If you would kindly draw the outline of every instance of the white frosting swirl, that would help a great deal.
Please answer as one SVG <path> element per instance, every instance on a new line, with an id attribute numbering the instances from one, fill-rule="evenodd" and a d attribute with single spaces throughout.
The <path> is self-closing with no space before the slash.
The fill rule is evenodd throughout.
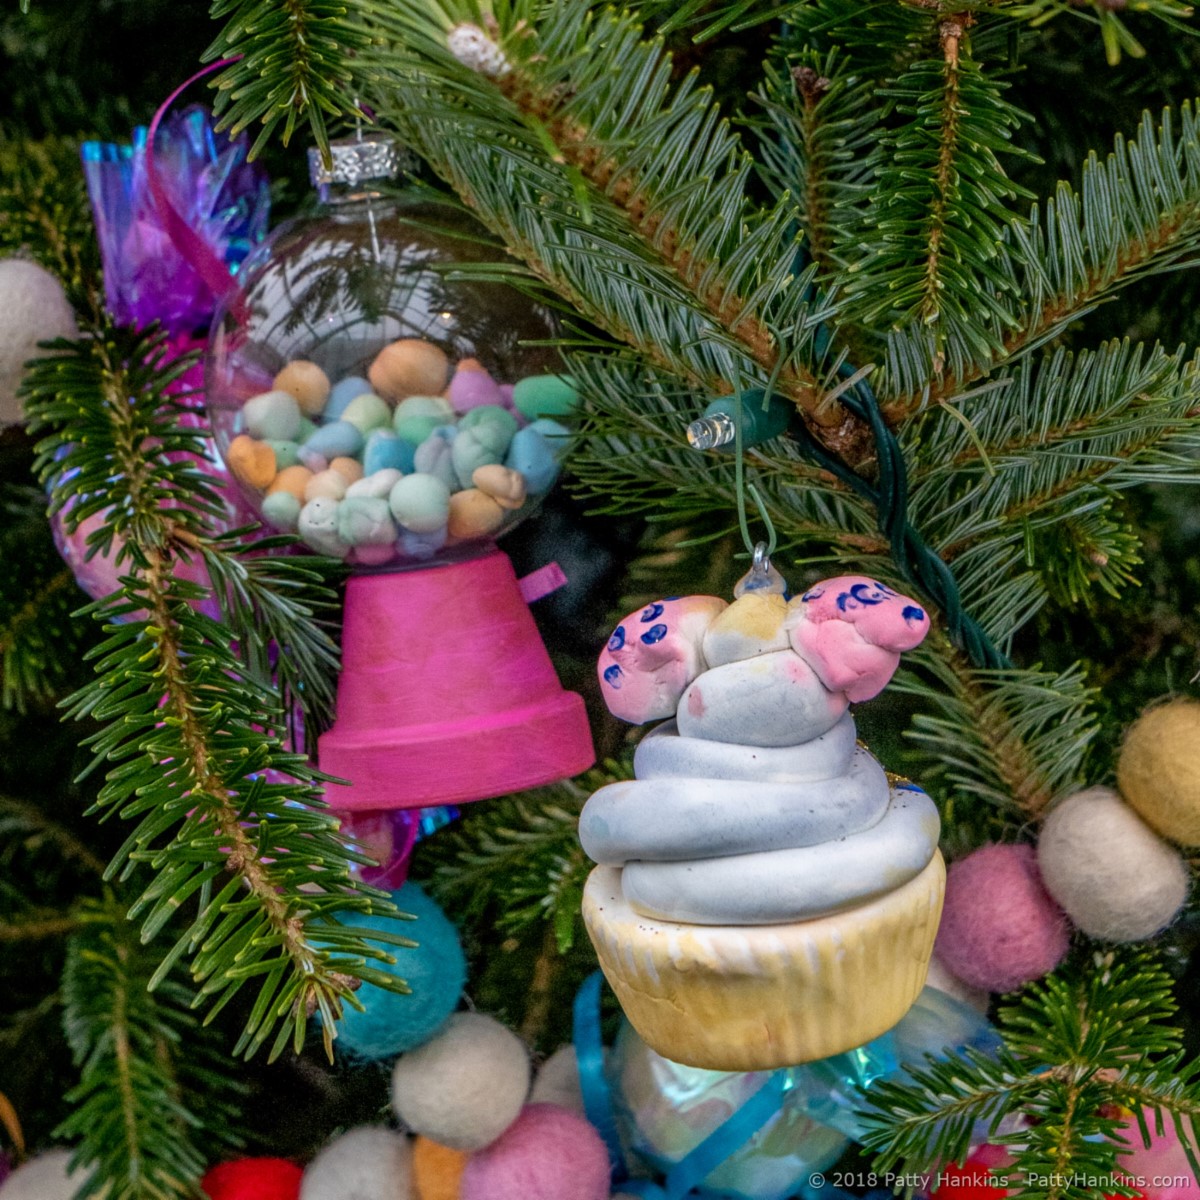
<path id="1" fill-rule="evenodd" d="M 814 918 L 860 904 L 902 885 L 926 867 L 936 851 L 940 825 L 936 808 L 921 790 L 910 785 L 890 789 L 883 769 L 865 749 L 856 748 L 854 722 L 845 709 L 845 695 L 828 692 L 799 656 L 788 650 L 721 665 L 701 674 L 681 698 L 676 721 L 661 725 L 644 738 L 635 755 L 635 779 L 603 787 L 590 798 L 579 820 L 582 848 L 599 864 L 622 868 L 622 888 L 629 905 L 647 917 L 704 925 L 767 925 Z"/>

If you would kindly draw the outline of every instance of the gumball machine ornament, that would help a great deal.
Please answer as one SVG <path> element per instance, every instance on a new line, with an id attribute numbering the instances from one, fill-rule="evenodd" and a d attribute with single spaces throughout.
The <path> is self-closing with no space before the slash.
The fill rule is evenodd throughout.
<path id="1" fill-rule="evenodd" d="M 349 785 L 330 787 L 329 802 L 364 826 L 386 826 L 382 813 L 486 798 L 570 776 L 592 765 L 594 755 L 582 699 L 561 688 L 510 563 L 493 541 L 527 515 L 553 483 L 567 430 L 554 419 L 574 407 L 575 392 L 546 341 L 555 333 L 550 315 L 506 285 L 451 277 L 456 267 L 487 261 L 476 233 L 454 209 L 384 195 L 400 164 L 393 142 L 362 137 L 334 144 L 330 169 L 311 151 L 312 174 L 326 208 L 323 217 L 284 227 L 245 269 L 243 290 L 216 316 L 206 364 L 206 389 L 214 430 L 228 465 L 270 528 L 296 532 L 310 548 L 350 564 L 335 723 L 318 742 L 319 766 Z"/>

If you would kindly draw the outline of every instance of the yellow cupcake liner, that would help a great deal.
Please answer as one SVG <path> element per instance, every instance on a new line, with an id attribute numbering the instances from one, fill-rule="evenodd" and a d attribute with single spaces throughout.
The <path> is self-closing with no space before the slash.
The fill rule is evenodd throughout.
<path id="1" fill-rule="evenodd" d="M 604 973 L 634 1028 L 652 1049 L 671 1060 L 696 1067 L 727 1071 L 765 1070 L 813 1061 L 857 1047 L 892 1028 L 912 1006 L 924 985 L 941 912 L 946 868 L 938 852 L 923 871 L 899 888 L 865 904 L 824 917 L 782 925 L 746 926 L 704 926 L 662 921 L 639 914 L 623 898 L 620 868 L 596 867 L 586 881 L 583 916 Z"/>

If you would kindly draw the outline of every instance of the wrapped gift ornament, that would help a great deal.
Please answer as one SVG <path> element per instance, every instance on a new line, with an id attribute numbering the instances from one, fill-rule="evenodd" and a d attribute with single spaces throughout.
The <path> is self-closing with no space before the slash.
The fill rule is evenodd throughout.
<path id="1" fill-rule="evenodd" d="M 295 531 L 312 550 L 344 559 L 354 571 L 347 587 L 336 722 L 317 744 L 320 768 L 348 782 L 329 791 L 333 807 L 354 813 L 464 802 L 549 782 L 587 768 L 594 758 L 582 699 L 561 689 L 510 563 L 493 540 L 528 515 L 555 479 L 566 430 L 556 419 L 575 404 L 575 391 L 546 342 L 555 329 L 548 313 L 501 283 L 451 280 L 452 268 L 484 260 L 475 231 L 454 210 L 386 195 L 399 155 L 391 141 L 357 138 L 334 146 L 331 170 L 312 155 L 313 176 L 327 205 L 322 216 L 285 227 L 245 266 L 243 287 L 215 320 L 205 367 L 209 410 L 220 448 L 247 498 L 275 530 Z"/>
<path id="2" fill-rule="evenodd" d="M 622 620 L 600 658 L 599 677 L 605 700 L 618 716 L 637 722 L 673 715 L 642 740 L 635 757 L 636 779 L 607 786 L 591 796 L 580 818 L 580 842 L 597 865 L 584 890 L 584 918 L 604 971 L 638 1033 L 655 1051 L 679 1063 L 725 1071 L 768 1069 L 828 1057 L 879 1036 L 898 1022 L 922 989 L 941 910 L 945 871 L 938 849 L 939 819 L 932 801 L 911 783 L 890 780 L 875 758 L 858 744 L 849 704 L 872 698 L 887 684 L 903 651 L 919 645 L 930 624 L 922 607 L 875 580 L 850 575 L 824 581 L 790 602 L 776 590 L 748 589 L 730 605 L 714 597 L 673 598 L 654 603 Z"/>

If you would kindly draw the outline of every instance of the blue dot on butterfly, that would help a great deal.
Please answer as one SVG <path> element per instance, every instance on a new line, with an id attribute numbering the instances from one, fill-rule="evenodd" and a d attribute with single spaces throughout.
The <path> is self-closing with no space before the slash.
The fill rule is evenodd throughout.
<path id="1" fill-rule="evenodd" d="M 914 606 L 907 606 L 903 609 L 902 616 L 907 621 L 915 621 L 919 622 L 925 620 L 925 613 L 920 607 Z"/>
<path id="2" fill-rule="evenodd" d="M 642 635 L 640 640 L 645 644 L 652 645 L 662 640 L 666 635 L 669 627 L 665 624 L 656 624 Z"/>
<path id="3" fill-rule="evenodd" d="M 626 637 L 623 626 L 618 626 L 610 638 L 607 647 L 610 652 L 616 652 L 624 648 Z"/>
<path id="4" fill-rule="evenodd" d="M 622 685 L 622 671 L 620 666 L 614 664 L 606 669 L 603 674 L 604 681 L 615 690 L 619 690 Z"/>
<path id="5" fill-rule="evenodd" d="M 661 603 L 653 603 L 646 608 L 641 615 L 640 619 L 642 623 L 647 623 L 656 619 L 661 616 L 664 610 L 664 605 Z"/>

